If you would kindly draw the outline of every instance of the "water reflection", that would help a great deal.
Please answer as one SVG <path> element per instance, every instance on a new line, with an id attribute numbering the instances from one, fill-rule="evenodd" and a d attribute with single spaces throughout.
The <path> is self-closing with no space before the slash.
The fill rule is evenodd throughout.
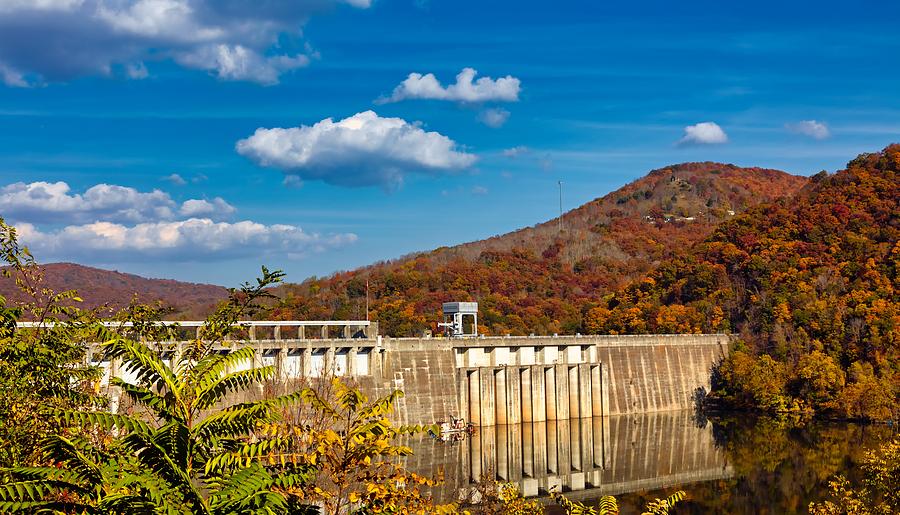
<path id="1" fill-rule="evenodd" d="M 470 490 L 473 482 L 490 472 L 498 479 L 517 483 L 526 495 L 542 495 L 554 486 L 566 492 L 567 497 L 589 503 L 609 494 L 619 497 L 623 514 L 638 513 L 647 500 L 668 495 L 676 487 L 686 490 L 690 499 L 679 505 L 678 514 L 734 513 L 739 514 L 805 514 L 809 503 L 827 498 L 829 479 L 840 472 L 853 479 L 864 452 L 895 434 L 891 427 L 816 422 L 801 424 L 742 416 L 699 421 L 692 412 L 673 412 L 632 416 L 623 416 L 478 428 L 471 440 L 442 444 L 428 438 L 410 443 L 415 452 L 407 466 L 425 474 L 443 470 L 445 482 L 435 490 L 435 497 L 442 501 L 455 500 Z M 550 507 L 549 514 L 563 513 Z"/>
<path id="2" fill-rule="evenodd" d="M 809 503 L 825 500 L 828 495 L 828 481 L 837 474 L 843 474 L 853 480 L 858 473 L 858 466 L 865 451 L 892 437 L 894 429 L 880 425 L 869 426 L 846 423 L 811 422 L 801 423 L 788 421 L 737 416 L 733 418 L 719 418 L 711 422 L 715 445 L 723 451 L 730 475 L 716 480 L 672 484 L 687 491 L 689 500 L 678 506 L 678 514 L 807 514 Z M 667 496 L 673 489 L 658 489 L 648 486 L 619 496 L 623 514 L 640 513 L 647 500 Z M 583 500 L 595 500 L 601 496 L 599 492 L 585 492 Z"/>
<path id="3" fill-rule="evenodd" d="M 550 489 L 569 491 L 572 499 L 663 487 L 686 482 L 725 478 L 732 475 L 723 450 L 716 446 L 711 424 L 696 424 L 691 411 L 540 422 L 478 428 L 473 438 L 452 444 L 443 444 L 427 441 L 414 443 L 413 470 L 434 471 L 442 465 L 446 480 L 437 496 L 444 500 L 454 499 L 486 474 L 492 474 L 496 479 L 517 483 L 526 496 L 546 494 Z"/>

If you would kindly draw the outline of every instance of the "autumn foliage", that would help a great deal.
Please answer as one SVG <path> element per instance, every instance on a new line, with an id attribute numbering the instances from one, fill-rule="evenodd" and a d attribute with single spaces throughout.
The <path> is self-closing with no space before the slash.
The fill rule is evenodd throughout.
<path id="1" fill-rule="evenodd" d="M 900 265 L 900 145 L 893 145 L 878 153 L 860 155 L 839 173 L 814 175 L 811 184 L 790 200 L 759 205 L 720 225 L 709 238 L 695 246 L 690 253 L 664 262 L 647 276 L 606 297 L 601 304 L 587 312 L 586 325 L 591 332 L 739 332 L 742 341 L 719 369 L 717 396 L 736 405 L 772 411 L 810 410 L 844 417 L 886 419 L 897 415 L 898 373 L 898 345 L 900 341 L 900 287 L 897 276 Z"/>
<path id="2" fill-rule="evenodd" d="M 711 163 L 689 163 L 656 170 L 645 177 L 563 215 L 561 227 L 556 220 L 489 239 L 414 255 L 325 278 L 312 278 L 300 284 L 280 286 L 278 294 L 284 301 L 272 311 L 274 319 L 351 319 L 364 317 L 368 282 L 371 319 L 379 321 L 381 333 L 393 336 L 415 336 L 428 329 L 435 330 L 444 301 L 479 301 L 481 331 L 491 335 L 570 334 L 601 326 L 602 310 L 589 314 L 604 294 L 613 292 L 652 270 L 655 263 L 678 256 L 711 233 L 719 223 L 756 204 L 793 194 L 808 181 L 779 171 Z M 701 327 L 701 313 L 674 311 L 661 314 L 660 324 L 677 333 Z M 623 319 L 621 331 L 635 330 Z"/>

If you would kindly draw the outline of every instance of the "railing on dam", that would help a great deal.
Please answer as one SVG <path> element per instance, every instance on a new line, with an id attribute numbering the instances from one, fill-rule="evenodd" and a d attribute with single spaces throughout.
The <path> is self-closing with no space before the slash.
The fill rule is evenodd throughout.
<path id="1" fill-rule="evenodd" d="M 323 321 L 302 321 L 292 320 L 264 321 L 251 320 L 235 322 L 233 334 L 213 347 L 214 352 L 229 352 L 246 346 L 255 349 L 253 361 L 241 365 L 240 369 L 274 365 L 279 380 L 307 377 L 319 377 L 327 374 L 361 376 L 367 376 L 372 373 L 370 365 L 371 354 L 377 343 L 377 322 L 353 320 Z M 154 325 L 171 328 L 171 336 L 169 340 L 149 342 L 167 364 L 187 342 L 201 337 L 202 321 L 156 321 Z M 85 342 L 87 346 L 86 363 L 100 367 L 103 373 L 100 386 L 108 386 L 111 377 L 118 377 L 127 381 L 135 381 L 136 377 L 121 369 L 118 360 L 109 361 L 103 354 L 96 342 Z M 104 321 L 99 323 L 107 328 L 126 330 L 135 326 L 132 322 Z M 18 322 L 17 328 L 34 330 L 46 327 L 53 327 L 54 323 L 34 322 Z"/>
<path id="2" fill-rule="evenodd" d="M 293 339 L 306 340 L 304 339 L 362 338 L 373 339 L 377 334 L 377 322 L 354 320 L 317 321 L 279 320 L 270 321 L 249 320 L 236 322 L 233 327 L 245 332 L 236 340 L 247 341 Z M 167 321 L 153 321 L 153 325 L 170 328 L 182 336 L 189 336 L 187 331 L 194 329 L 194 337 L 199 337 L 201 328 L 205 325 L 205 321 Z M 25 321 L 16 323 L 18 328 L 31 328 L 52 327 L 56 324 L 50 322 L 41 322 Z M 105 327 L 126 329 L 134 326 L 134 322 L 118 321 L 103 321 L 99 323 Z"/>

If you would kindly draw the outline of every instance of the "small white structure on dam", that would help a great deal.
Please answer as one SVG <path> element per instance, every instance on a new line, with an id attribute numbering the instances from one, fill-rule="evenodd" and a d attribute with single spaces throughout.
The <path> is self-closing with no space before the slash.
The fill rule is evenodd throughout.
<path id="1" fill-rule="evenodd" d="M 478 336 L 478 302 L 446 302 L 442 304 L 442 309 L 445 321 L 437 326 L 446 328 L 448 337 L 457 338 L 473 338 Z"/>

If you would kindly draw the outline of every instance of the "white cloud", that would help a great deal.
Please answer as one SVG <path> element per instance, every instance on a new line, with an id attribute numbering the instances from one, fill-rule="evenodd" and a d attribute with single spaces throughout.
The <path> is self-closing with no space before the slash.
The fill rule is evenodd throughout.
<path id="1" fill-rule="evenodd" d="M 308 65 L 310 61 L 309 57 L 301 54 L 293 56 L 282 55 L 270 57 L 263 56 L 251 49 L 240 45 L 219 44 L 200 47 L 193 51 L 176 56 L 176 61 L 187 67 L 207 70 L 216 74 L 218 78 L 225 80 L 243 80 L 256 82 L 265 85 L 277 84 L 282 73 Z"/>
<path id="2" fill-rule="evenodd" d="M 185 216 L 201 215 L 217 219 L 230 217 L 236 209 L 220 198 L 215 198 L 212 202 L 194 199 L 188 200 L 179 206 L 167 193 L 157 189 L 147 192 L 142 192 L 130 187 L 106 184 L 98 184 L 89 188 L 82 193 L 73 193 L 70 186 L 63 181 L 52 183 L 40 181 L 30 183 L 18 182 L 0 188 L 0 214 L 7 218 L 30 223 L 82 223 L 102 221 L 121 223 L 168 221 L 176 219 L 178 215 Z"/>
<path id="3" fill-rule="evenodd" d="M 509 158 L 513 159 L 517 157 L 530 151 L 528 147 L 522 145 L 502 150 L 502 155 Z"/>
<path id="4" fill-rule="evenodd" d="M 237 142 L 236 151 L 261 166 L 278 168 L 303 180 L 321 180 L 327 183 L 343 186 L 368 186 L 375 185 L 390 189 L 401 185 L 408 174 L 416 173 L 432 175 L 443 174 L 468 167 L 476 161 L 476 157 L 459 149 L 457 143 L 442 134 L 423 130 L 418 123 L 411 123 L 399 118 L 384 118 L 371 111 L 365 111 L 336 122 L 329 117 L 313 125 L 290 128 L 258 128 L 252 136 Z"/>
<path id="5" fill-rule="evenodd" d="M 489 127 L 494 128 L 498 128 L 504 125 L 510 116 L 510 111 L 500 108 L 490 108 L 480 112 L 478 118 L 480 122 Z"/>
<path id="6" fill-rule="evenodd" d="M 187 184 L 187 182 L 180 174 L 174 173 L 162 178 L 165 180 L 173 184 L 173 185 L 182 186 Z"/>
<path id="7" fill-rule="evenodd" d="M 487 195 L 489 191 L 486 187 L 480 186 L 474 186 L 471 190 L 472 194 L 480 196 Z"/>
<path id="8" fill-rule="evenodd" d="M 807 136 L 819 140 L 827 139 L 831 134 L 829 128 L 825 123 L 814 120 L 807 120 L 794 123 L 789 123 L 785 125 L 785 128 L 791 132 Z"/>
<path id="9" fill-rule="evenodd" d="M 484 77 L 474 80 L 477 71 L 472 68 L 464 68 L 456 77 L 456 82 L 446 87 L 442 85 L 432 73 L 425 74 L 411 73 L 401 84 L 396 87 L 390 97 L 377 99 L 376 103 L 397 102 L 408 99 L 424 99 L 441 100 L 474 103 L 493 101 L 517 102 L 520 89 L 520 79 L 510 76 L 503 77 L 495 80 L 488 77 Z"/>
<path id="10" fill-rule="evenodd" d="M 0 80 L 11 86 L 25 86 L 89 75 L 110 75 L 121 69 L 126 77 L 144 79 L 148 74 L 145 62 L 170 59 L 185 67 L 208 71 L 223 80 L 245 80 L 265 84 L 276 83 L 282 73 L 307 65 L 312 54 L 306 45 L 302 51 L 290 51 L 293 43 L 285 44 L 302 36 L 302 28 L 310 16 L 341 2 L 359 8 L 369 8 L 370 0 L 268 0 L 262 3 L 233 0 L 1 0 L 0 5 Z"/>
<path id="11" fill-rule="evenodd" d="M 728 137 L 722 128 L 714 122 L 702 122 L 684 128 L 684 135 L 678 143 L 680 145 L 705 144 L 720 144 L 728 142 Z"/>
<path id="12" fill-rule="evenodd" d="M 179 210 L 179 214 L 184 217 L 209 217 L 215 219 L 221 219 L 229 217 L 235 213 L 236 209 L 220 197 L 216 197 L 211 201 L 196 199 L 191 199 L 184 202 Z"/>
<path id="13" fill-rule="evenodd" d="M 171 222 L 144 223 L 131 226 L 107 222 L 68 226 L 54 231 L 43 231 L 28 223 L 15 223 L 21 240 L 41 259 L 77 259 L 95 262 L 130 261 L 144 261 L 162 259 L 182 262 L 203 259 L 221 260 L 277 254 L 282 254 L 295 258 L 344 246 L 357 241 L 356 235 L 350 233 L 325 236 L 303 231 L 300 227 L 289 225 L 266 225 L 248 221 L 232 223 L 218 222 L 201 218 L 193 218 Z"/>

